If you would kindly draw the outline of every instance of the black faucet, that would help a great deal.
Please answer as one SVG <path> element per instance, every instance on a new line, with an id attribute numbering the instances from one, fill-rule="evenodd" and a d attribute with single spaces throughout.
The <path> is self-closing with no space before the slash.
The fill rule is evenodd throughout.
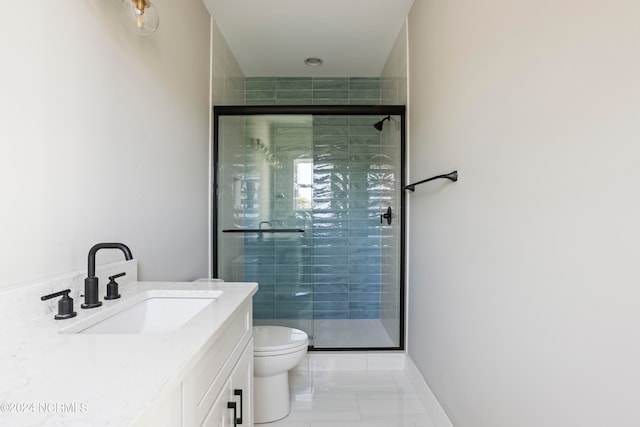
<path id="1" fill-rule="evenodd" d="M 121 243 L 98 243 L 91 248 L 88 255 L 88 276 L 85 280 L 84 285 L 84 296 L 85 302 L 81 304 L 81 308 L 86 309 L 98 307 L 102 305 L 102 302 L 98 300 L 98 279 L 95 275 L 95 257 L 98 250 L 103 249 L 119 249 L 124 253 L 126 261 L 133 259 L 130 249 L 125 245 Z"/>

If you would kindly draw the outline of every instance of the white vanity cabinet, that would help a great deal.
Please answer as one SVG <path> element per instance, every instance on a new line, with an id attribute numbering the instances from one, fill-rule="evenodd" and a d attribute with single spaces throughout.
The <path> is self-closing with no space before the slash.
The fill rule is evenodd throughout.
<path id="1" fill-rule="evenodd" d="M 242 306 L 226 323 L 222 332 L 206 351 L 194 367 L 185 377 L 182 383 L 183 415 L 183 427 L 221 426 L 253 426 L 253 350 L 252 327 L 252 307 L 250 303 Z M 234 425 L 234 404 L 237 421 Z"/>
<path id="2" fill-rule="evenodd" d="M 239 307 L 221 327 L 199 357 L 195 359 L 180 381 L 168 391 L 162 394 L 136 423 L 134 427 L 227 427 L 232 426 L 253 427 L 253 348 L 252 325 L 252 305 L 250 300 Z M 236 420 L 234 424 L 234 404 Z"/>
<path id="3" fill-rule="evenodd" d="M 201 426 L 204 427 L 253 426 L 252 381 L 253 383 L 253 342 L 250 341 L 237 364 L 231 376 L 224 386 L 222 391 L 210 409 Z"/>

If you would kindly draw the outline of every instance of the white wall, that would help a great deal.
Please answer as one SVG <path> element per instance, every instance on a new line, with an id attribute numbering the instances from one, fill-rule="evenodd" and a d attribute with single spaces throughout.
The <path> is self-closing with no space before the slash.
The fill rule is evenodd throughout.
<path id="1" fill-rule="evenodd" d="M 210 123 L 210 68 L 211 18 L 200 0 L 154 1 L 160 13 L 160 29 L 147 39 L 131 35 L 120 25 L 118 0 L 53 2 L 38 0 L 30 3 L 5 2 L 0 13 L 0 38 L 2 57 L 0 76 L 0 189 L 1 264 L 0 287 L 85 267 L 87 253 L 92 244 L 103 241 L 120 241 L 129 245 L 140 264 L 140 279 L 187 280 L 206 276 L 208 261 L 208 166 Z M 115 251 L 102 251 L 97 262 L 122 257 Z"/>
<path id="2" fill-rule="evenodd" d="M 459 169 L 459 183 L 435 182 L 418 187 L 411 197 L 410 242 L 409 356 L 420 369 L 456 427 L 640 426 L 640 289 L 638 240 L 640 236 L 640 53 L 640 3 L 634 0 L 551 0 L 525 1 L 416 0 L 409 17 L 410 180 Z"/>

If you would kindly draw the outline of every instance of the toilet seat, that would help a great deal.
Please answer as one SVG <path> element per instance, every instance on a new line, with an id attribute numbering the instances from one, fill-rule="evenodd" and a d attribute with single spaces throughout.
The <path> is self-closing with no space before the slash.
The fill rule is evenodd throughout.
<path id="1" fill-rule="evenodd" d="M 298 351 L 302 349 L 306 349 L 308 345 L 308 337 L 305 332 L 297 329 L 287 327 L 275 326 L 253 326 L 254 342 L 254 356 L 261 357 L 276 355 L 286 354 Z"/>

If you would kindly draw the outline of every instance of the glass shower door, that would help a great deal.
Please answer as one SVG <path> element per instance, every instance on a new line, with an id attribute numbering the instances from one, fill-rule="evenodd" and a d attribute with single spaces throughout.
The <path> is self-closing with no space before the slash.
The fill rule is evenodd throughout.
<path id="1" fill-rule="evenodd" d="M 312 117 L 308 115 L 221 116 L 218 126 L 218 165 L 217 228 L 218 276 L 226 281 L 246 281 L 259 283 L 259 291 L 254 297 L 254 324 L 282 325 L 302 329 L 313 339 L 313 282 L 312 278 L 313 230 L 311 213 L 312 185 Z"/>
<path id="2" fill-rule="evenodd" d="M 315 116 L 313 145 L 314 159 L 313 195 L 314 275 L 314 348 L 399 348 L 400 338 L 400 240 L 401 208 L 400 119 L 392 115 L 380 130 L 373 126 L 382 118 L 368 115 L 352 116 Z"/>
<path id="3" fill-rule="evenodd" d="M 261 114 L 221 116 L 217 120 L 216 229 L 217 276 L 227 281 L 256 281 L 260 288 L 254 299 L 254 323 L 296 327 L 308 333 L 314 349 L 401 348 L 402 292 L 401 274 L 402 210 L 401 117 L 391 115 L 381 130 L 371 126 L 383 118 L 378 115 Z"/>

